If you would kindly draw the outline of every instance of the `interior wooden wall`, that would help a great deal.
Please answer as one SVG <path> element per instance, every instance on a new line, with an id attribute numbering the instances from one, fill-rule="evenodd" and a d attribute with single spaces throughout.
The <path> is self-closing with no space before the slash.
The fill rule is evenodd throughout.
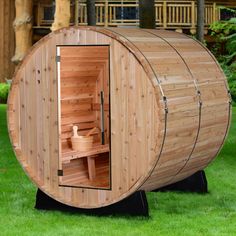
<path id="1" fill-rule="evenodd" d="M 15 67 L 13 63 L 11 61 L 12 56 L 13 58 L 15 47 L 15 43 L 13 26 L 12 26 L 15 16 L 15 9 L 14 0 L 0 0 L 0 82 L 4 82 L 6 78 L 10 80 L 14 72 Z"/>

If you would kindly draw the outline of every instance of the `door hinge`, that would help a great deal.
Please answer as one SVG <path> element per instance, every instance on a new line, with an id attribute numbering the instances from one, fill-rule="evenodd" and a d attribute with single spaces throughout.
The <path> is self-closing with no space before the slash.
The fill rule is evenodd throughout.
<path id="1" fill-rule="evenodd" d="M 56 62 L 60 62 L 61 57 L 60 56 L 56 56 Z"/>

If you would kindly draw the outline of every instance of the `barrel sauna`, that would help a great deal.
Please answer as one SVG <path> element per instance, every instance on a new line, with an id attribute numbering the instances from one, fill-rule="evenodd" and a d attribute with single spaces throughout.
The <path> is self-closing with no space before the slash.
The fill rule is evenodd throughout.
<path id="1" fill-rule="evenodd" d="M 83 208 L 96 208 L 116 203 L 138 190 L 149 191 L 181 180 L 204 168 L 216 157 L 224 142 L 229 126 L 231 114 L 231 101 L 225 77 L 221 69 L 212 55 L 203 45 L 188 36 L 170 31 L 141 29 L 84 27 L 70 27 L 51 33 L 36 44 L 28 54 L 16 73 L 12 84 L 8 101 L 8 127 L 12 144 L 17 158 L 30 179 L 44 192 L 56 200 L 68 205 Z M 79 135 L 85 135 L 94 128 L 92 145 L 88 150 L 78 151 L 72 150 L 71 138 L 73 126 L 78 126 Z"/>

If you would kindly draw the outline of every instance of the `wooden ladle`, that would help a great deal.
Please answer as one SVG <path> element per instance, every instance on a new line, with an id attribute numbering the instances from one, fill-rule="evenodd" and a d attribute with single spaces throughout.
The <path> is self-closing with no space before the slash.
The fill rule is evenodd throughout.
<path id="1" fill-rule="evenodd" d="M 85 136 L 87 137 L 91 135 L 96 129 L 98 127 L 95 127 L 89 131 Z"/>

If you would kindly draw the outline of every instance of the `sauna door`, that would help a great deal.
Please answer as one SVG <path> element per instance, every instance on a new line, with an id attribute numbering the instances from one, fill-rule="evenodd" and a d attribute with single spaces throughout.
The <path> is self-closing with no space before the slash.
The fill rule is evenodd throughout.
<path id="1" fill-rule="evenodd" d="M 106 189 L 110 189 L 111 164 L 110 155 L 110 116 L 109 93 L 109 45 L 90 45 L 88 46 L 57 46 L 57 65 L 58 87 L 58 107 L 59 129 L 59 166 L 58 170 L 59 184 L 63 186 L 93 188 Z M 73 133 L 73 129 L 78 129 L 79 138 L 72 139 Z M 92 134 L 88 135 L 89 131 Z"/>

